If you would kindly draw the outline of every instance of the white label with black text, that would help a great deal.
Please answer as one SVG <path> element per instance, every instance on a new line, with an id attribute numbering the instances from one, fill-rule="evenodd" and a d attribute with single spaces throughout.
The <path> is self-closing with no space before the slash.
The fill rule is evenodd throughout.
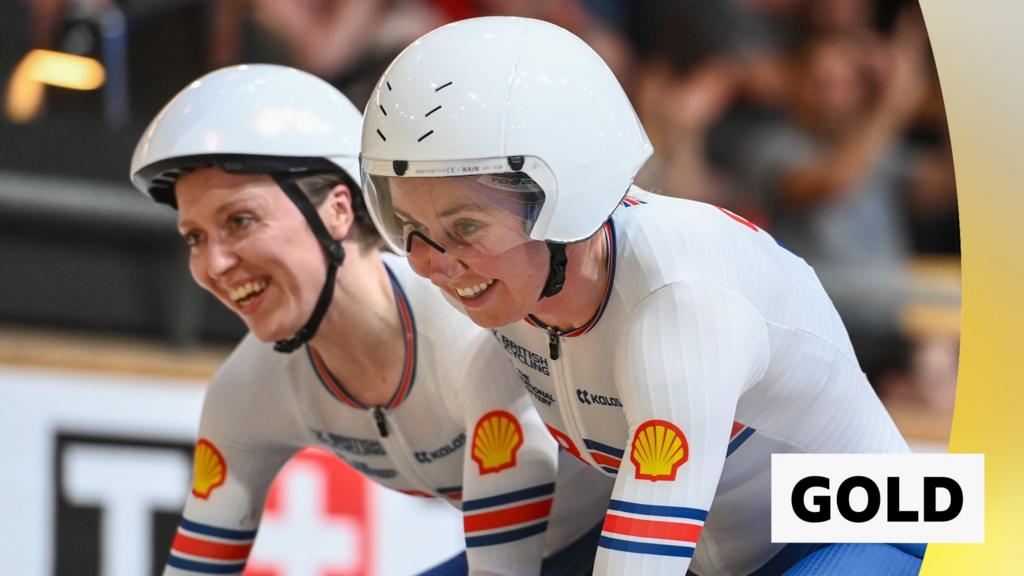
<path id="1" fill-rule="evenodd" d="M 953 543 L 981 543 L 984 539 L 984 456 L 980 454 L 773 454 L 771 472 L 772 542 Z"/>

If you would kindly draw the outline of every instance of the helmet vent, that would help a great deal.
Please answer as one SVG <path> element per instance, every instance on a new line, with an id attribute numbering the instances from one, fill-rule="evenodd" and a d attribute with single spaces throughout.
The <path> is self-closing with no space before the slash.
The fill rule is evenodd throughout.
<path id="1" fill-rule="evenodd" d="M 391 92 L 392 88 L 389 81 L 386 81 L 386 85 L 388 89 L 389 92 L 390 90 Z"/>
<path id="2" fill-rule="evenodd" d="M 421 142 L 429 136 L 435 131 L 431 130 L 421 136 L 421 137 L 416 141 Z"/>
<path id="3" fill-rule="evenodd" d="M 451 85 L 453 83 L 450 81 L 436 88 L 435 87 L 435 92 L 438 92 L 443 89 Z"/>
<path id="4" fill-rule="evenodd" d="M 443 106 L 439 105 L 437 106 L 425 114 L 425 117 L 429 117 L 432 114 L 438 110 L 442 108 L 442 107 Z"/>
<path id="5" fill-rule="evenodd" d="M 376 132 L 380 137 L 382 140 L 386 142 L 387 140 L 387 139 L 384 135 L 380 130 L 381 129 L 377 129 Z"/>
<path id="6" fill-rule="evenodd" d="M 387 114 L 386 110 L 383 105 L 379 105 L 379 108 L 384 116 L 387 116 Z"/>

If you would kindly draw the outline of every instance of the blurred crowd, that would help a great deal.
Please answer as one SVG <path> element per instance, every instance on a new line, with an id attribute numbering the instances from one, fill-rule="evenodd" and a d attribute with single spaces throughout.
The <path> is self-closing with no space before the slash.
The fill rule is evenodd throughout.
<path id="1" fill-rule="evenodd" d="M 928 310 L 957 309 L 958 288 L 947 294 L 921 286 L 915 273 L 922 262 L 944 262 L 958 275 L 959 236 L 951 148 L 938 79 L 921 13 L 915 1 L 868 0 L 210 0 L 206 70 L 238 62 L 278 62 L 302 68 L 329 80 L 360 106 L 391 59 L 414 38 L 446 22 L 489 14 L 518 15 L 549 20 L 577 34 L 603 55 L 633 101 L 657 151 L 636 184 L 659 193 L 717 204 L 748 218 L 813 265 L 845 319 L 864 368 L 887 404 L 948 423 L 952 408 L 959 340 L 956 323 Z M 67 6 L 86 11 L 120 4 L 111 0 L 38 0 L 32 2 L 34 45 L 52 44 Z M 908 321 L 908 311 L 923 309 L 925 321 Z"/>

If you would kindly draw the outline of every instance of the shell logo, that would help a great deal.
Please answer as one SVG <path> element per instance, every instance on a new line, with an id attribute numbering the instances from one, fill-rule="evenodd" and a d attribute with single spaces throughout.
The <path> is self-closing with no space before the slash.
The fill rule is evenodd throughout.
<path id="1" fill-rule="evenodd" d="M 478 465 L 480 474 L 496 473 L 516 466 L 516 454 L 523 442 L 523 431 L 515 416 L 508 412 L 499 410 L 490 412 L 482 416 L 478 422 L 473 433 L 472 458 Z"/>
<path id="2" fill-rule="evenodd" d="M 200 439 L 197 443 L 195 451 L 193 470 L 193 485 L 192 492 L 197 498 L 207 499 L 213 490 L 220 486 L 225 482 L 228 470 L 225 460 L 219 451 L 212 443 L 205 439 Z"/>
<path id="3" fill-rule="evenodd" d="M 687 441 L 682 431 L 672 423 L 664 420 L 650 420 L 639 426 L 633 439 L 630 460 L 635 465 L 635 478 L 653 481 L 664 480 L 675 480 L 677 469 L 688 460 L 689 452 Z"/>

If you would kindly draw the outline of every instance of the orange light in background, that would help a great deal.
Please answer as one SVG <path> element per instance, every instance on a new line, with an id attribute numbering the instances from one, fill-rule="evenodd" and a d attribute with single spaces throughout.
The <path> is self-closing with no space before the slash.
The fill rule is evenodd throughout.
<path id="1" fill-rule="evenodd" d="M 37 116 L 41 109 L 45 94 L 43 85 L 48 85 L 77 90 L 92 90 L 101 87 L 105 80 L 105 71 L 102 64 L 95 59 L 54 51 L 36 49 L 29 52 L 17 66 L 9 81 L 6 97 L 6 114 L 11 121 L 17 123 L 27 123 Z"/>
<path id="2" fill-rule="evenodd" d="M 27 123 L 37 116 L 41 109 L 44 98 L 44 85 L 31 79 L 27 74 L 23 72 L 20 64 L 9 80 L 6 97 L 6 114 L 10 121 L 17 123 Z"/>

